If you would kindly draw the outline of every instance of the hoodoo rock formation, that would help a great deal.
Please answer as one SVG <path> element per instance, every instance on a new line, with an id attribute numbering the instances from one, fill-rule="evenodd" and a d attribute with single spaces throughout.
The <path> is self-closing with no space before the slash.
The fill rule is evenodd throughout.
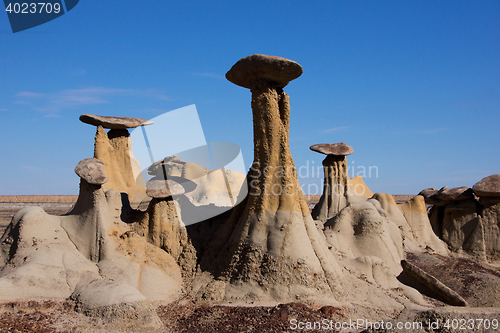
<path id="1" fill-rule="evenodd" d="M 127 318 L 140 318 L 143 322 L 144 327 L 158 327 L 160 321 L 150 305 L 149 301 L 172 301 L 178 298 L 182 291 L 182 280 L 181 271 L 174 258 L 166 252 L 148 243 L 119 218 L 122 210 L 122 198 L 119 192 L 115 190 L 104 191 L 102 184 L 106 182 L 102 161 L 93 158 L 82 160 L 74 170 L 81 177 L 79 197 L 73 209 L 65 216 L 53 216 L 46 214 L 40 207 L 31 207 L 20 210 L 0 240 L 0 301 L 14 301 L 47 299 L 60 301 L 70 298 L 76 301 L 80 310 L 85 313 L 100 316 L 127 326 L 130 322 Z"/>
<path id="2" fill-rule="evenodd" d="M 428 214 L 435 233 L 447 243 L 450 250 L 460 253 L 464 252 L 482 261 L 499 261 L 500 255 L 500 175 L 493 175 L 483 179 L 471 188 L 466 187 L 450 188 L 444 188 L 438 191 L 432 187 L 419 192 L 425 199 L 426 204 L 433 205 Z"/>
<path id="3" fill-rule="evenodd" d="M 484 240 L 486 255 L 489 260 L 496 261 L 500 261 L 500 174 L 497 174 L 486 177 L 472 187 L 472 189 L 479 198 L 479 219 L 484 229 Z"/>
<path id="4" fill-rule="evenodd" d="M 310 147 L 311 150 L 328 156 L 322 161 L 324 172 L 324 184 L 323 193 L 318 203 L 312 211 L 312 217 L 316 220 L 320 220 L 324 222 L 339 213 L 348 203 L 348 196 L 349 188 L 348 184 L 349 178 L 347 170 L 347 165 L 346 156 L 353 154 L 353 148 L 345 143 L 324 144 L 317 144 Z"/>
<path id="5" fill-rule="evenodd" d="M 162 249 L 172 256 L 180 267 L 186 283 L 191 280 L 196 268 L 196 255 L 195 250 L 188 237 L 186 228 L 179 214 L 180 208 L 176 201 L 173 200 L 173 196 L 182 194 L 186 191 L 182 185 L 173 180 L 166 180 L 154 179 L 147 182 L 147 193 L 152 199 L 149 203 L 148 208 L 137 223 L 135 228 L 141 236 L 145 236 L 148 242 Z"/>
<path id="6" fill-rule="evenodd" d="M 289 146 L 289 119 L 290 115 L 289 96 L 282 90 L 288 83 L 302 74 L 302 68 L 298 63 L 284 58 L 264 55 L 252 55 L 238 61 L 226 74 L 226 78 L 233 83 L 251 90 L 254 128 L 254 161 L 247 177 L 249 184 L 249 195 L 241 205 L 237 206 L 229 220 L 220 229 L 202 261 L 202 268 L 206 266 L 216 279 L 200 292 L 206 298 L 243 301 L 254 299 L 271 302 L 309 299 L 320 296 L 333 298 L 341 289 L 341 271 L 312 219 L 299 184 Z"/>
<path id="7" fill-rule="evenodd" d="M 140 174 L 141 170 L 139 164 L 132 155 L 132 146 L 128 129 L 140 126 L 152 125 L 151 121 L 139 118 L 119 117 L 110 117 L 87 114 L 80 115 L 80 120 L 85 123 L 97 126 L 97 131 L 95 137 L 94 157 L 98 159 L 104 163 L 104 170 L 108 178 L 105 188 L 119 191 L 127 194 L 131 202 L 140 202 L 145 196 L 145 186 Z M 107 133 L 104 129 L 110 129 Z"/>

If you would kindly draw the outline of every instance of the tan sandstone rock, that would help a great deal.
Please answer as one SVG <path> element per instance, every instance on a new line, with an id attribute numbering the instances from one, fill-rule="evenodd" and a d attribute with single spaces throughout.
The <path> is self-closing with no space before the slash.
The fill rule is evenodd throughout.
<path id="1" fill-rule="evenodd" d="M 94 157 L 98 159 L 104 163 L 104 171 L 109 181 L 104 186 L 106 190 L 111 189 L 128 194 L 130 201 L 133 201 L 134 197 L 145 194 L 145 185 L 141 175 L 136 179 L 134 175 L 133 166 L 131 155 L 131 142 L 129 132 L 125 129 L 112 129 L 107 133 L 102 126 L 98 126 L 95 138 L 95 142 Z"/>
<path id="2" fill-rule="evenodd" d="M 448 250 L 446 244 L 434 233 L 428 216 L 425 204 L 424 196 L 418 195 L 408 201 L 397 205 L 403 214 L 409 226 L 413 236 L 415 244 L 424 250 L 430 250 L 430 252 L 434 252 L 443 255 L 448 255 Z"/>

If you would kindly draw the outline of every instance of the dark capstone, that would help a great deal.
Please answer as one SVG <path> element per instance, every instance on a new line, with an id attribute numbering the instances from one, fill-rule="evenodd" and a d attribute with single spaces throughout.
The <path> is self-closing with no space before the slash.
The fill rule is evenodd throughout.
<path id="1" fill-rule="evenodd" d="M 353 153 L 353 148 L 347 144 L 342 142 L 341 143 L 321 144 L 316 144 L 309 147 L 313 151 L 327 155 L 346 156 L 347 156 Z"/>
<path id="2" fill-rule="evenodd" d="M 253 88 L 256 81 L 265 80 L 279 88 L 283 88 L 291 81 L 299 77 L 302 73 L 302 67 L 294 61 L 285 58 L 274 56 L 256 54 L 240 59 L 226 74 L 226 78 L 231 82 L 235 84 L 249 89 Z"/>

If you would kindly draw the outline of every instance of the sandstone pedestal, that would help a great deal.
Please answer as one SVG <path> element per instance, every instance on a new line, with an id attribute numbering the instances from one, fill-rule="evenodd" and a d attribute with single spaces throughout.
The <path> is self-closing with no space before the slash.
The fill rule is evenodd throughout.
<path id="1" fill-rule="evenodd" d="M 328 249 L 323 235 L 318 232 L 302 193 L 289 147 L 289 119 L 290 115 L 289 96 L 282 90 L 289 82 L 302 74 L 302 68 L 298 63 L 283 58 L 261 55 L 254 55 L 242 59 L 236 63 L 226 75 L 228 80 L 238 85 L 251 89 L 254 130 L 254 160 L 248 175 L 249 195 L 235 210 L 230 218 L 216 234 L 202 261 L 202 267 L 214 274 L 215 280 L 199 292 L 202 297 L 220 300 L 231 300 L 248 301 L 257 299 L 270 302 L 300 300 L 322 297 L 335 298 L 341 291 L 340 269 Z"/>
<path id="2" fill-rule="evenodd" d="M 349 178 L 347 170 L 347 162 L 345 156 L 349 155 L 353 153 L 353 148 L 345 143 L 335 143 L 333 144 L 317 144 L 310 147 L 311 150 L 327 155 L 327 157 L 322 162 L 324 170 L 324 186 L 322 195 L 318 203 L 314 208 L 312 212 L 313 219 L 322 221 L 324 222 L 339 213 L 348 203 L 348 195 L 349 189 L 348 184 Z"/>
<path id="3" fill-rule="evenodd" d="M 105 186 L 105 190 L 112 189 L 127 194 L 131 203 L 136 196 L 139 203 L 145 195 L 145 185 L 140 175 L 141 169 L 137 161 L 132 154 L 132 145 L 128 128 L 134 128 L 140 126 L 152 125 L 151 121 L 139 118 L 117 117 L 109 117 L 86 114 L 80 115 L 80 120 L 85 123 L 97 126 L 97 131 L 95 137 L 94 157 L 98 159 L 104 163 L 104 170 L 108 178 L 108 181 Z M 110 129 L 107 133 L 104 129 Z"/>

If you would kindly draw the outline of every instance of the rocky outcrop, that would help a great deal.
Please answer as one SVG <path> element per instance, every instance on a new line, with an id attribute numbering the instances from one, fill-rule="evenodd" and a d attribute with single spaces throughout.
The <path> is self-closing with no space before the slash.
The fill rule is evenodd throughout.
<path id="1" fill-rule="evenodd" d="M 104 164 L 99 160 L 95 158 L 88 158 L 90 159 L 85 159 L 79 162 L 79 163 L 75 169 L 75 173 L 81 178 L 90 184 L 98 185 L 102 185 L 108 181 L 104 173 Z"/>
<path id="2" fill-rule="evenodd" d="M 474 185 L 472 189 L 478 197 L 500 197 L 500 174 L 496 174 L 484 178 L 480 181 Z"/>
<path id="3" fill-rule="evenodd" d="M 496 261 L 500 260 L 500 174 L 496 174 L 485 178 L 474 185 L 472 189 L 477 196 L 479 196 L 479 220 L 484 230 L 484 239 L 486 254 L 489 260 Z"/>
<path id="4" fill-rule="evenodd" d="M 362 196 L 366 198 L 367 199 L 372 197 L 374 193 L 371 191 L 365 183 L 361 175 L 359 175 L 352 178 L 348 181 L 348 184 L 350 192 L 358 196 Z"/>
<path id="5" fill-rule="evenodd" d="M 182 189 L 178 187 L 173 193 L 173 197 L 179 204 L 183 217 L 183 221 L 187 226 L 216 216 L 230 209 L 243 200 L 247 194 L 246 179 L 245 175 L 235 171 L 223 168 L 216 170 L 209 170 L 204 166 L 196 163 L 183 161 L 176 155 L 166 157 L 162 160 L 154 163 L 148 168 L 148 174 L 155 177 L 147 183 L 148 191 L 152 191 L 148 189 L 156 186 L 164 187 L 160 181 L 175 182 L 181 185 L 184 189 L 184 195 L 181 195 Z M 151 184 L 154 181 L 156 185 Z"/>
<path id="6" fill-rule="evenodd" d="M 397 206 L 401 211 L 411 231 L 411 236 L 413 237 L 413 241 L 420 249 L 418 250 L 446 255 L 448 254 L 447 245 L 436 235 L 431 226 L 430 220 L 429 220 L 425 204 L 425 200 L 423 196 L 417 195 L 410 200 Z"/>
<path id="7" fill-rule="evenodd" d="M 492 175 L 475 184 L 472 189 L 467 187 L 461 187 L 449 189 L 445 188 L 438 191 L 432 188 L 421 191 L 421 195 L 425 198 L 426 204 L 433 205 L 429 212 L 429 217 L 433 228 L 437 235 L 446 242 L 450 250 L 460 253 L 465 252 L 481 260 L 496 261 L 500 259 L 500 185 L 500 175 Z"/>
<path id="8" fill-rule="evenodd" d="M 407 261 L 403 260 L 401 264 L 403 268 L 403 272 L 407 274 L 408 278 L 416 280 L 421 283 L 432 292 L 443 299 L 449 304 L 456 306 L 469 306 L 465 299 L 444 284 L 433 276 Z"/>

